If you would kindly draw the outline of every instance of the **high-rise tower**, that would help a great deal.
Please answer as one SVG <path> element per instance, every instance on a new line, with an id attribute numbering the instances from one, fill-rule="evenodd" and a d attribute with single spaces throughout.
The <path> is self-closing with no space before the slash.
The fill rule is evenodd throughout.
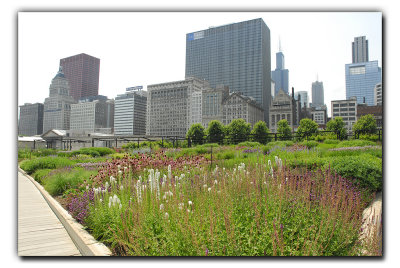
<path id="1" fill-rule="evenodd" d="M 368 50 L 368 41 L 365 36 L 359 36 L 361 37 L 356 37 L 354 38 L 354 42 L 352 42 L 352 63 L 368 62 L 369 61 Z"/>
<path id="2" fill-rule="evenodd" d="M 262 19 L 257 19 L 215 27 L 187 34 L 186 37 L 186 77 L 194 76 L 209 81 L 211 87 L 215 88 L 217 85 L 222 84 L 229 87 L 231 92 L 235 91 L 243 93 L 246 96 L 252 97 L 261 105 L 264 110 L 264 119 L 268 124 L 269 118 L 269 106 L 271 99 L 271 79 L 270 74 L 271 70 L 270 51 L 270 31 L 268 27 Z"/>
<path id="3" fill-rule="evenodd" d="M 99 89 L 99 81 L 100 59 L 94 57 L 83 53 L 77 55 L 61 59 L 60 62 L 60 66 L 62 66 L 65 77 L 68 79 L 70 87 L 70 94 L 77 102 L 81 97 L 97 96 Z"/>
<path id="4" fill-rule="evenodd" d="M 312 83 L 312 107 L 318 107 L 324 105 L 324 91 L 323 82 L 322 82 L 317 81 Z"/>
<path id="5" fill-rule="evenodd" d="M 270 73 L 272 78 L 275 82 L 275 94 L 276 96 L 278 92 L 281 88 L 285 93 L 289 94 L 288 90 L 289 88 L 289 70 L 285 69 L 284 55 L 281 51 L 277 53 L 276 54 L 276 69 Z"/>

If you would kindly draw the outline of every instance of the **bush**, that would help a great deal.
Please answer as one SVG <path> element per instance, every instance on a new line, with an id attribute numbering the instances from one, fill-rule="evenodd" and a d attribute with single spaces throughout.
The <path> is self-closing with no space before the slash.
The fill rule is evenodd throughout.
<path id="1" fill-rule="evenodd" d="M 251 131 L 251 127 L 250 123 L 247 123 L 244 119 L 240 118 L 241 119 L 236 119 L 232 120 L 230 124 L 227 127 L 227 131 L 230 143 L 237 144 L 241 142 L 247 141 L 249 139 L 249 135 Z"/>
<path id="2" fill-rule="evenodd" d="M 353 131 L 358 133 L 361 134 L 365 134 L 369 133 L 369 134 L 373 133 L 377 130 L 376 121 L 373 116 L 374 115 L 368 114 L 367 115 L 361 116 L 353 126 Z"/>
<path id="3" fill-rule="evenodd" d="M 258 142 L 254 142 L 246 141 L 247 142 L 242 142 L 237 145 L 239 146 L 254 147 L 261 147 L 262 145 L 262 144 Z"/>
<path id="4" fill-rule="evenodd" d="M 217 154 L 216 158 L 221 160 L 224 159 L 222 160 L 234 159 L 235 155 L 233 151 L 228 151 L 224 152 L 221 152 Z"/>
<path id="5" fill-rule="evenodd" d="M 40 170 L 36 170 L 33 174 L 33 178 L 38 182 L 41 184 L 45 181 L 45 179 L 52 170 L 53 169 L 38 169 Z"/>
<path id="6" fill-rule="evenodd" d="M 252 141 L 257 142 L 258 142 L 261 144 L 265 144 L 271 140 L 271 137 L 268 135 L 270 132 L 265 122 L 263 121 L 258 121 L 254 126 L 252 132 L 251 130 L 252 138 L 251 136 Z"/>
<path id="7" fill-rule="evenodd" d="M 379 141 L 379 139 L 378 135 L 374 134 L 360 134 L 359 137 L 360 140 L 366 140 L 375 142 Z M 382 136 L 380 137 L 381 139 L 382 141 Z"/>
<path id="8" fill-rule="evenodd" d="M 328 139 L 324 140 L 324 143 L 327 144 L 338 144 L 341 142 L 338 140 L 331 139 Z"/>
<path id="9" fill-rule="evenodd" d="M 330 163 L 331 169 L 336 172 L 343 177 L 351 180 L 357 185 L 363 188 L 368 189 L 372 191 L 378 191 L 382 189 L 382 160 L 373 156 L 367 154 L 363 154 L 358 156 L 353 156 L 333 157 Z"/>
<path id="10" fill-rule="evenodd" d="M 187 138 L 192 139 L 190 140 L 194 143 L 192 144 L 202 144 L 204 140 L 205 130 L 202 124 L 201 123 L 197 123 L 192 125 L 191 125 L 186 135 Z"/>
<path id="11" fill-rule="evenodd" d="M 299 144 L 307 146 L 308 149 L 318 146 L 318 142 L 316 141 L 312 141 L 313 140 L 309 141 L 304 141 L 301 143 Z"/>
<path id="12" fill-rule="evenodd" d="M 38 158 L 30 160 L 24 160 L 19 166 L 29 174 L 31 174 L 40 169 L 54 169 L 67 166 L 72 166 L 74 163 L 74 161 L 65 158 L 59 157 L 41 157 L 43 158 Z"/>
<path id="13" fill-rule="evenodd" d="M 55 196 L 62 195 L 66 190 L 71 189 L 76 189 L 84 182 L 82 181 L 89 179 L 90 175 L 95 175 L 98 171 L 91 171 L 85 170 L 81 168 L 77 168 L 67 172 L 58 172 L 51 176 L 47 178 L 44 187 L 51 195 Z"/>
<path id="14" fill-rule="evenodd" d="M 278 129 L 277 127 L 278 138 L 282 140 L 292 139 L 292 131 L 289 125 L 287 120 L 286 119 L 282 119 L 277 123 Z"/>
<path id="15" fill-rule="evenodd" d="M 326 136 L 318 135 L 315 137 L 315 140 L 318 142 L 323 142 L 328 138 Z"/>
<path id="16" fill-rule="evenodd" d="M 376 143 L 371 141 L 363 140 L 350 140 L 348 141 L 343 141 L 339 143 L 337 147 L 356 147 L 361 146 L 359 147 L 366 146 L 372 146 L 376 145 Z"/>
<path id="17" fill-rule="evenodd" d="M 222 144 L 225 136 L 225 128 L 223 124 L 219 121 L 217 120 L 214 120 L 210 121 L 206 130 L 206 134 L 208 138 L 207 142 L 211 143 L 215 143 Z"/>

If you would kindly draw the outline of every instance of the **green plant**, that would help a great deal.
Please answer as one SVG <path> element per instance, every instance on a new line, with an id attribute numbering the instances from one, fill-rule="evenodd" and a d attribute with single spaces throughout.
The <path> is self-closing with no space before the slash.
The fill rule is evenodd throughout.
<path id="1" fill-rule="evenodd" d="M 342 117 L 336 117 L 328 122 L 327 125 L 327 130 L 329 131 L 333 131 L 337 138 L 337 135 L 339 135 L 339 139 L 342 140 L 346 138 L 347 132 L 345 128 L 345 122 L 344 122 Z"/>
<path id="2" fill-rule="evenodd" d="M 195 145 L 197 144 L 201 144 L 204 142 L 204 138 L 205 132 L 203 125 L 201 123 L 197 123 L 191 125 L 186 135 L 187 138 L 191 139 L 191 140 Z"/>
<path id="3" fill-rule="evenodd" d="M 45 179 L 52 170 L 53 169 L 40 169 L 36 170 L 33 174 L 33 178 L 38 182 L 41 184 L 45 181 Z"/>
<path id="4" fill-rule="evenodd" d="M 300 120 L 300 124 L 297 130 L 297 132 L 296 134 L 302 139 L 306 137 L 310 136 L 318 131 L 318 124 L 312 120 L 307 118 L 305 118 Z"/>
<path id="5" fill-rule="evenodd" d="M 376 123 L 376 121 L 373 116 L 374 115 L 368 114 L 364 116 L 361 116 L 353 126 L 353 131 L 359 134 L 371 134 L 376 132 L 377 128 Z"/>
<path id="6" fill-rule="evenodd" d="M 308 149 L 318 146 L 318 142 L 317 141 L 313 141 L 312 140 L 308 141 L 304 141 L 301 143 L 299 144 L 307 146 Z"/>
<path id="7" fill-rule="evenodd" d="M 237 143 L 246 141 L 249 139 L 249 135 L 251 131 L 251 127 L 250 123 L 247 123 L 244 119 L 240 118 L 241 119 L 236 119 L 232 120 L 230 124 L 227 127 L 227 132 L 229 140 L 230 143 L 237 144 Z"/>
<path id="8" fill-rule="evenodd" d="M 279 121 L 277 125 L 278 126 L 277 131 L 279 139 L 284 140 L 291 139 L 292 135 L 292 131 L 287 120 L 285 119 L 283 119 Z"/>
<path id="9" fill-rule="evenodd" d="M 75 162 L 71 160 L 61 157 L 39 157 L 41 158 L 37 158 L 30 160 L 24 160 L 19 166 L 29 174 L 33 174 L 36 170 L 41 169 L 54 169 L 67 166 L 72 166 Z"/>
<path id="10" fill-rule="evenodd" d="M 251 132 L 252 138 L 251 136 L 252 141 L 257 142 L 261 144 L 265 144 L 271 140 L 271 139 L 268 134 L 270 133 L 270 132 L 265 122 L 263 121 L 258 121 L 254 126 Z"/>
<path id="11" fill-rule="evenodd" d="M 225 128 L 223 124 L 219 121 L 217 120 L 213 120 L 208 123 L 208 126 L 206 130 L 206 134 L 208 138 L 207 142 L 210 143 L 215 143 L 222 144 L 225 134 Z"/>

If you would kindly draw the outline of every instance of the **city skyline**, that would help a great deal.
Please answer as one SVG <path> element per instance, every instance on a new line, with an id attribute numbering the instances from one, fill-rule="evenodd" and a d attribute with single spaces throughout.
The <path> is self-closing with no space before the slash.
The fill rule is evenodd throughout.
<path id="1" fill-rule="evenodd" d="M 369 60 L 377 60 L 382 67 L 382 14 L 378 12 L 269 12 L 257 13 L 253 12 L 205 13 L 198 12 L 184 13 L 165 12 L 161 13 L 75 13 L 62 12 L 51 13 L 30 12 L 18 14 L 18 22 L 19 55 L 18 60 L 18 104 L 43 102 L 47 94 L 51 78 L 58 67 L 60 59 L 82 53 L 86 53 L 101 60 L 99 93 L 113 99 L 127 87 L 143 85 L 145 90 L 148 85 L 185 79 L 185 67 L 186 34 L 215 26 L 262 18 L 271 31 L 271 66 L 276 66 L 275 54 L 279 51 L 278 40 L 281 40 L 281 48 L 285 55 L 285 68 L 289 69 L 291 73 L 289 88 L 294 87 L 296 91 L 307 91 L 311 96 L 311 86 L 318 75 L 318 80 L 324 83 L 326 105 L 330 107 L 330 100 L 344 99 L 346 95 L 345 76 L 345 64 L 351 62 L 352 54 L 351 44 L 356 36 L 365 36 L 369 41 Z M 75 34 L 81 42 L 70 43 L 67 38 Z M 64 30 L 53 32 L 54 27 L 59 27 Z M 40 66 L 33 67 L 33 63 L 37 63 L 40 58 Z M 49 23 L 57 19 L 57 24 Z M 53 40 L 64 40 L 59 43 Z M 329 107 L 327 114 L 331 115 Z"/>

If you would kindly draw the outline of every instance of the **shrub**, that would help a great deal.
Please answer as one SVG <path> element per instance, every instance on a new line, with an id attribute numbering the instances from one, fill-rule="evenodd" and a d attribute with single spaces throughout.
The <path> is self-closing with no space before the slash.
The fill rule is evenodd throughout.
<path id="1" fill-rule="evenodd" d="M 227 127 L 227 133 L 229 138 L 229 142 L 235 144 L 246 141 L 249 139 L 249 135 L 251 131 L 251 127 L 250 123 L 247 123 L 244 119 L 240 118 L 241 119 L 236 119 L 232 120 L 230 124 Z"/>
<path id="2" fill-rule="evenodd" d="M 206 130 L 206 134 L 208 138 L 207 142 L 211 143 L 215 143 L 222 144 L 225 134 L 225 128 L 223 124 L 219 121 L 217 120 L 214 120 L 210 121 Z"/>
<path id="3" fill-rule="evenodd" d="M 371 114 L 366 114 L 368 115 L 361 116 L 353 126 L 353 131 L 358 133 L 361 134 L 365 134 L 370 133 L 370 134 L 375 132 L 377 128 L 376 124 L 376 120 L 374 118 Z"/>
<path id="4" fill-rule="evenodd" d="M 348 141 L 343 141 L 339 143 L 337 147 L 350 147 L 367 146 L 372 146 L 377 144 L 371 141 L 363 140 L 350 140 Z"/>
<path id="5" fill-rule="evenodd" d="M 41 169 L 54 169 L 67 166 L 72 166 L 74 163 L 74 161 L 65 158 L 59 157 L 41 157 L 43 158 L 38 158 L 30 160 L 24 160 L 19 166 L 29 174 L 33 174 L 36 170 Z"/>
<path id="6" fill-rule="evenodd" d="M 372 191 L 378 191 L 382 189 L 382 160 L 378 158 L 365 154 L 357 156 L 351 156 L 335 157 L 331 158 L 330 166 L 332 170 L 336 171 L 341 176 L 351 180 L 357 185 L 364 188 L 368 189 Z"/>
<path id="7" fill-rule="evenodd" d="M 254 142 L 246 141 L 247 142 L 242 142 L 237 145 L 239 146 L 254 147 L 260 147 L 263 145 L 258 142 Z"/>
<path id="8" fill-rule="evenodd" d="M 324 140 L 324 143 L 327 144 L 338 144 L 341 142 L 338 140 L 331 139 L 328 139 Z"/>
<path id="9" fill-rule="evenodd" d="M 292 131 L 289 125 L 287 120 L 285 119 L 283 119 L 279 121 L 277 125 L 278 126 L 277 131 L 279 139 L 284 140 L 291 139 L 292 137 Z"/>
<path id="10" fill-rule="evenodd" d="M 345 128 L 345 122 L 344 122 L 342 117 L 336 117 L 328 122 L 327 125 L 327 130 L 330 131 L 334 131 L 336 137 L 334 138 L 337 138 L 337 134 L 339 133 L 339 139 L 345 139 L 346 137 L 347 132 Z"/>
<path id="11" fill-rule="evenodd" d="M 33 174 L 33 178 L 38 182 L 41 184 L 43 183 L 45 179 L 52 170 L 53 169 L 40 169 L 36 170 Z"/>
<path id="12" fill-rule="evenodd" d="M 360 140 L 366 140 L 375 142 L 379 141 L 379 139 L 378 135 L 374 134 L 360 134 L 359 137 Z M 380 138 L 382 141 L 382 136 Z"/>
<path id="13" fill-rule="evenodd" d="M 203 126 L 201 123 L 197 123 L 191 125 L 186 135 L 187 138 L 192 139 L 190 140 L 194 143 L 192 144 L 202 144 L 204 140 L 205 131 Z"/>
<path id="14" fill-rule="evenodd" d="M 265 144 L 271 140 L 271 137 L 268 135 L 270 132 L 265 122 L 263 121 L 258 121 L 254 126 L 252 132 L 251 130 L 252 138 L 251 136 L 252 141 L 257 142 L 261 144 Z"/>
<path id="15" fill-rule="evenodd" d="M 318 142 L 323 142 L 328 138 L 326 136 L 318 135 L 315 137 L 315 140 Z"/>
<path id="16" fill-rule="evenodd" d="M 307 146 L 308 149 L 318 146 L 318 142 L 316 141 L 312 141 L 313 140 L 309 141 L 305 141 L 299 144 Z"/>
<path id="17" fill-rule="evenodd" d="M 216 158 L 219 159 L 223 160 L 234 159 L 235 155 L 236 154 L 232 151 L 225 151 L 227 152 L 223 152 L 217 153 L 217 154 Z"/>
<path id="18" fill-rule="evenodd" d="M 296 134 L 302 139 L 315 133 L 317 133 L 318 129 L 318 124 L 314 121 L 308 118 L 305 118 L 300 120 L 300 124 L 297 130 L 297 132 Z"/>

